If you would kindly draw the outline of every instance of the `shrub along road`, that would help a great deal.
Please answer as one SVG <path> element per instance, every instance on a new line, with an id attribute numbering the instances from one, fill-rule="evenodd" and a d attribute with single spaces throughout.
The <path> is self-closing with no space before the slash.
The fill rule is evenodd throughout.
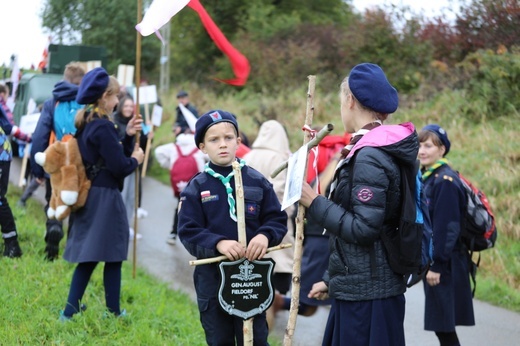
<path id="1" fill-rule="evenodd" d="M 195 296 L 192 280 L 193 269 L 189 264 L 189 260 L 194 259 L 187 252 L 179 241 L 173 247 L 165 242 L 173 221 L 173 211 L 176 206 L 171 188 L 151 178 L 145 177 L 142 184 L 142 207 L 148 211 L 148 216 L 138 221 L 138 232 L 144 236 L 136 243 L 137 264 L 158 279 L 168 283 L 171 288 L 186 292 L 195 302 Z M 475 346 L 492 344 L 497 345 L 517 345 L 520 338 L 520 314 L 500 308 L 475 300 L 474 302 L 476 321 L 476 327 L 458 327 L 457 331 L 462 344 Z M 424 295 L 422 289 L 422 285 L 418 284 L 406 292 L 406 306 L 405 329 L 407 345 L 436 346 L 438 342 L 433 332 L 424 332 L 423 327 Z M 298 317 L 295 333 L 293 339 L 293 345 L 311 346 L 320 344 L 328 313 L 328 309 L 323 307 L 312 317 Z M 272 333 L 282 340 L 288 317 L 288 312 L 281 312 L 277 315 L 276 328 Z M 14 158 L 11 168 L 10 180 L 14 185 L 18 185 L 21 164 L 19 158 Z M 43 202 L 44 190 L 41 186 L 34 196 L 39 200 Z M 130 244 L 130 256 L 128 260 L 132 261 L 133 244 Z M 9 201 L 14 206 L 17 201 Z"/>

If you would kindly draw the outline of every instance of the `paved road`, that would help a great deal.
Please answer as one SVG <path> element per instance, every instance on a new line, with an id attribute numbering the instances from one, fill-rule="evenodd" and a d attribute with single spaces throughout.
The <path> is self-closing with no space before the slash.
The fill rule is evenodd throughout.
<path id="1" fill-rule="evenodd" d="M 165 241 L 171 227 L 173 215 L 173 211 L 176 206 L 170 187 L 162 184 L 150 178 L 144 178 L 143 183 L 143 206 L 149 213 L 147 218 L 139 219 L 138 232 L 143 234 L 143 238 L 137 242 L 137 263 L 149 273 L 160 280 L 168 283 L 171 288 L 180 290 L 186 293 L 193 299 L 195 298 L 191 276 L 193 269 L 188 263 L 192 258 L 180 243 L 174 246 L 168 245 Z M 520 314 L 492 306 L 486 303 L 474 300 L 477 327 L 461 327 L 457 329 L 461 342 L 465 345 L 480 346 L 495 345 L 506 346 L 520 345 Z M 433 333 L 423 331 L 423 317 L 424 297 L 421 285 L 417 285 L 406 293 L 407 302 L 405 324 L 406 341 L 408 345 L 433 346 L 438 345 L 437 339 Z M 328 309 L 322 306 L 313 317 L 298 317 L 293 343 L 296 346 L 309 346 L 320 345 L 322 336 L 328 313 Z M 275 330 L 272 332 L 282 340 L 288 317 L 288 312 L 280 312 L 277 317 Z M 12 165 L 11 176 L 11 182 L 18 184 L 20 162 L 16 158 Z M 41 187 L 37 194 L 37 198 L 41 200 L 43 190 Z"/>

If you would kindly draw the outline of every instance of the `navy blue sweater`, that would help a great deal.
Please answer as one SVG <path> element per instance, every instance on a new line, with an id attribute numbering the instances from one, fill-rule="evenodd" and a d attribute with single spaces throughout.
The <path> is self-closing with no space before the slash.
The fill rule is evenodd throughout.
<path id="1" fill-rule="evenodd" d="M 135 170 L 138 164 L 136 159 L 130 157 L 133 149 L 133 137 L 126 135 L 121 143 L 119 136 L 114 123 L 106 119 L 96 119 L 86 124 L 84 128 L 76 134 L 80 151 L 85 166 L 97 164 L 102 157 L 102 166 L 104 167 L 92 181 L 92 185 L 111 188 L 117 188 L 119 181 Z"/>
<path id="2" fill-rule="evenodd" d="M 204 172 L 193 178 L 181 194 L 180 199 L 181 206 L 179 212 L 179 238 L 189 253 L 198 258 L 209 258 L 221 255 L 216 248 L 217 243 L 222 240 L 238 240 L 237 223 L 231 219 L 225 188 L 221 181 Z M 269 239 L 269 247 L 279 245 L 287 231 L 287 215 L 281 208 L 279 201 L 271 185 L 264 176 L 247 165 L 242 168 L 242 176 L 244 188 L 246 232 L 248 242 L 255 236 L 262 233 Z M 232 171 L 232 166 L 220 167 L 210 163 L 210 167 L 216 172 L 226 176 Z M 235 181 L 233 177 L 230 182 L 231 186 L 235 187 Z"/>

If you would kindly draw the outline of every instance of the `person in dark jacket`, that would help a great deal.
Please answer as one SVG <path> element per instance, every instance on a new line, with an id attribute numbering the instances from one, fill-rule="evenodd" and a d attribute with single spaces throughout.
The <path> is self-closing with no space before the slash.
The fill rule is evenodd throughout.
<path id="1" fill-rule="evenodd" d="M 460 239 L 461 228 L 463 224 L 464 210 L 467 202 L 464 188 L 457 173 L 450 166 L 448 160 L 444 157 L 448 154 L 451 145 L 446 131 L 440 126 L 436 124 L 429 124 L 423 128 L 419 134 L 420 147 L 419 152 L 419 157 L 423 173 L 424 191 L 432 224 L 434 248 L 434 261 L 426 275 L 423 281 L 425 294 L 425 330 L 434 331 L 442 346 L 453 346 L 460 345 L 456 331 L 456 325 L 471 326 L 475 325 L 470 277 L 468 250 Z"/>
<path id="2" fill-rule="evenodd" d="M 329 199 L 316 193 L 314 189 L 304 182 L 300 203 L 307 207 L 307 211 L 329 235 L 330 254 L 328 270 L 324 276 L 324 280 L 315 284 L 308 296 L 317 298 L 332 297 L 331 308 L 322 345 L 404 345 L 405 283 L 404 276 L 396 273 L 390 267 L 381 238 L 381 233 L 393 231 L 397 226 L 400 214 L 400 165 L 412 165 L 416 163 L 418 148 L 417 134 L 412 123 L 396 125 L 381 125 L 389 114 L 395 112 L 398 106 L 397 90 L 389 83 L 382 69 L 375 64 L 363 63 L 355 66 L 340 86 L 341 116 L 345 131 L 354 133 L 350 142 L 343 150 L 332 184 Z"/>
<path id="3" fill-rule="evenodd" d="M 186 132 L 186 130 L 190 129 L 188 123 L 183 114 L 180 106 L 176 106 L 176 119 L 174 125 L 174 129 L 175 135 L 181 134 Z M 195 106 L 190 103 L 189 95 L 186 91 L 182 90 L 177 93 L 177 102 L 185 107 L 198 119 L 198 112 Z"/>
<path id="4" fill-rule="evenodd" d="M 127 216 L 130 227 L 129 231 L 131 240 L 136 239 L 141 239 L 143 235 L 139 233 L 134 234 L 133 222 L 135 214 L 135 194 L 136 190 L 135 177 L 136 172 L 134 172 L 125 177 L 123 189 L 121 192 L 127 213 Z M 126 135 L 126 129 L 127 125 L 134 115 L 135 111 L 135 103 L 133 99 L 130 95 L 125 95 L 119 98 L 119 103 L 115 111 L 112 115 L 120 139 L 123 140 Z M 140 139 L 140 145 L 142 150 L 145 151 L 145 146 L 142 146 L 143 142 L 146 144 L 147 140 L 147 136 L 141 130 Z M 139 192 L 141 192 L 141 176 L 139 173 L 138 178 L 138 182 Z"/>
<path id="5" fill-rule="evenodd" d="M 91 276 L 98 262 L 105 262 L 103 277 L 105 291 L 106 305 L 108 312 L 117 316 L 125 315 L 126 311 L 120 309 L 121 272 L 122 262 L 127 259 L 129 234 L 129 227 L 124 204 L 120 193 L 119 186 L 124 177 L 133 172 L 144 159 L 144 153 L 138 144 L 134 144 L 134 134 L 142 129 L 142 119 L 135 116 L 127 123 L 126 135 L 121 141 L 114 124 L 108 117 L 118 102 L 119 85 L 116 78 L 108 75 L 104 68 L 95 68 L 86 74 L 79 88 L 76 101 L 87 106 L 77 113 L 75 122 L 79 149 L 89 178 L 92 184 L 88 194 L 85 206 L 73 213 L 74 221 L 69 230 L 64 255 L 64 259 L 77 265 L 73 275 L 66 305 L 60 316 L 61 321 L 71 320 L 72 316 L 82 310 L 81 301 Z"/>
<path id="6" fill-rule="evenodd" d="M 58 136 L 55 130 L 54 116 L 55 108 L 57 103 L 74 102 L 76 98 L 78 87 L 85 73 L 83 68 L 80 63 L 73 62 L 66 65 L 62 81 L 58 82 L 55 86 L 52 93 L 53 97 L 45 101 L 35 130 L 32 136 L 33 140 L 31 148 L 30 162 L 31 172 L 39 185 L 45 183 L 46 191 L 45 198 L 47 202 L 44 209 L 46 215 L 49 207 L 49 203 L 52 191 L 49 179 L 41 166 L 37 164 L 34 158 L 36 153 L 45 151 L 52 141 L 51 137 L 61 140 L 62 138 Z M 64 235 L 61 221 L 47 218 L 45 238 L 46 245 L 45 252 L 46 259 L 52 261 L 58 257 L 59 253 L 59 244 Z M 75 114 L 70 114 L 68 121 L 72 125 L 74 121 Z"/>
<path id="7" fill-rule="evenodd" d="M 16 125 L 12 125 L 3 107 L 0 105 L 0 227 L 4 244 L 3 256 L 13 258 L 22 257 L 22 251 L 19 245 L 15 220 L 13 214 L 6 196 L 9 184 L 9 176 L 12 158 L 12 150 L 8 135 L 12 135 L 16 138 L 26 142 L 31 142 L 31 137 L 20 130 Z"/>
<path id="8" fill-rule="evenodd" d="M 263 258 L 268 248 L 279 244 L 287 231 L 287 216 L 281 207 L 272 185 L 261 173 L 246 165 L 244 160 L 239 160 L 244 188 L 245 220 L 247 247 L 242 246 L 238 239 L 238 229 L 235 205 L 234 177 L 233 162 L 237 161 L 236 152 L 240 141 L 237 121 L 231 113 L 221 110 L 212 110 L 200 117 L 196 122 L 195 142 L 201 151 L 208 155 L 210 159 L 203 172 L 195 175 L 181 193 L 178 211 L 179 218 L 178 231 L 180 240 L 190 254 L 200 259 L 225 255 L 229 260 L 234 261 L 245 257 L 250 261 Z M 243 345 L 243 319 L 229 314 L 220 307 L 218 302 L 219 278 L 219 263 L 196 266 L 193 276 L 201 322 L 204 329 L 208 345 Z M 254 345 L 267 345 L 268 329 L 265 312 L 255 316 L 253 322 L 253 333 Z"/>

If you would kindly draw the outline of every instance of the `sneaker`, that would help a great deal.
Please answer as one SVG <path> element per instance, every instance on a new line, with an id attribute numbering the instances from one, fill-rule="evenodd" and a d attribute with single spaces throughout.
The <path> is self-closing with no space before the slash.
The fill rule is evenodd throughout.
<path id="1" fill-rule="evenodd" d="M 148 212 L 144 209 L 142 208 L 138 208 L 137 210 L 137 214 L 138 218 L 144 218 L 148 216 Z"/>
<path id="2" fill-rule="evenodd" d="M 62 310 L 60 311 L 59 322 L 67 322 L 72 320 L 72 315 L 71 317 L 64 315 L 64 310 Z M 80 307 L 80 312 L 82 312 L 86 311 L 87 307 L 85 304 L 81 304 Z"/>
<path id="3" fill-rule="evenodd" d="M 64 235 L 62 228 L 62 226 L 57 224 L 52 224 L 47 230 L 45 237 L 46 246 L 45 251 L 46 255 L 45 258 L 50 261 L 57 259 L 59 254 L 59 244 Z"/>
<path id="4" fill-rule="evenodd" d="M 167 237 L 167 238 L 166 242 L 171 245 L 175 245 L 176 243 L 177 235 L 172 233 Z"/>
<path id="5" fill-rule="evenodd" d="M 20 200 L 17 202 L 17 206 L 20 208 L 25 208 L 26 206 L 26 202 L 22 200 Z"/>
<path id="6" fill-rule="evenodd" d="M 4 245 L 4 249 L 3 256 L 5 257 L 14 258 L 18 258 L 22 256 L 22 251 L 16 238 L 12 239 L 4 239 L 5 244 Z"/>
<path id="7" fill-rule="evenodd" d="M 131 226 L 129 229 L 129 231 L 130 239 L 128 240 L 132 241 L 134 238 L 134 230 Z M 136 239 L 138 240 L 142 238 L 142 235 L 139 233 L 136 234 Z"/>
<path id="8" fill-rule="evenodd" d="M 64 311 L 62 310 L 61 309 L 60 314 L 58 321 L 63 323 L 68 322 L 72 320 L 72 317 L 69 317 L 64 315 Z"/>
<path id="9" fill-rule="evenodd" d="M 114 313 L 108 312 L 110 311 L 105 311 L 103 314 L 103 319 L 112 318 L 110 317 L 121 318 L 126 318 L 127 316 L 127 314 L 126 309 L 123 309 L 118 315 Z"/>

